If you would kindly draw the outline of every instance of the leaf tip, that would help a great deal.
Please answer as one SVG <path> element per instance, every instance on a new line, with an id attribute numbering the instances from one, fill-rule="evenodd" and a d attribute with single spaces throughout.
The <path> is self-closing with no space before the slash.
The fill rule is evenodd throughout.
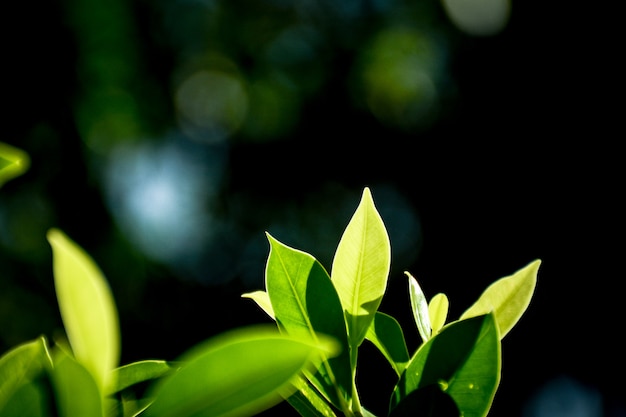
<path id="1" fill-rule="evenodd" d="M 270 243 L 271 243 L 277 240 L 277 239 L 272 236 L 268 231 L 266 231 L 264 232 L 266 237 Z"/>
<path id="2" fill-rule="evenodd" d="M 51 228 L 47 230 L 46 236 L 47 240 L 52 244 L 52 243 L 57 241 L 62 237 L 63 233 L 57 228 Z"/>
<path id="3" fill-rule="evenodd" d="M 373 199 L 371 191 L 369 187 L 364 187 L 362 194 L 362 201 L 373 201 Z"/>

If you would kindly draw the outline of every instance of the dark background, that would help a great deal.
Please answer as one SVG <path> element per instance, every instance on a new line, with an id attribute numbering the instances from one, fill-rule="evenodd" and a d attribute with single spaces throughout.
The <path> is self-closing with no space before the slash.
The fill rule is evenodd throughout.
<path id="1" fill-rule="evenodd" d="M 315 255 L 329 270 L 332 254 L 365 186 L 369 186 L 389 231 L 394 255 L 387 296 L 380 308 L 402 322 L 410 349 L 417 347 L 418 336 L 410 314 L 404 269 L 416 276 L 428 297 L 445 291 L 451 303 L 450 317 L 458 317 L 492 281 L 516 271 L 535 259 L 542 259 L 536 292 L 527 312 L 503 342 L 503 373 L 491 416 L 625 416 L 624 390 L 622 266 L 623 125 L 619 123 L 616 30 L 609 11 L 589 4 L 560 6 L 514 1 L 508 23 L 495 33 L 475 35 L 455 27 L 440 3 L 423 1 L 265 2 L 118 1 L 67 2 L 11 3 L 4 19 L 16 23 L 4 27 L 4 141 L 26 151 L 32 160 L 28 173 L 4 185 L 0 198 L 0 351 L 43 334 L 51 337 L 61 330 L 51 273 L 51 254 L 44 235 L 49 227 L 59 227 L 93 256 L 112 286 L 121 318 L 123 363 L 150 358 L 172 359 L 195 343 L 236 326 L 269 321 L 242 293 L 262 288 L 266 230 L 285 243 Z M 128 195 L 106 188 L 113 171 L 130 176 L 134 164 L 117 165 L 125 145 L 145 149 L 175 149 L 193 160 L 207 180 L 195 195 L 208 222 L 211 236 L 167 259 L 146 252 L 121 209 Z M 210 109 L 197 121 L 181 120 L 177 98 L 182 84 L 198 71 L 237 80 L 248 94 L 247 112 L 238 113 L 241 101 L 206 123 Z M 370 78 L 382 85 L 382 111 L 368 106 L 367 63 L 378 62 L 384 69 L 409 56 L 408 62 L 428 75 L 438 94 L 429 102 L 401 76 Z M 360 386 L 364 406 L 383 414 L 395 375 L 367 343 L 363 345 Z M 380 50 L 370 47 L 386 33 L 408 33 L 408 44 L 389 42 Z M 386 94 L 394 88 L 415 93 L 403 108 L 401 95 Z M 211 96 L 217 83 L 189 88 Z M 253 101 L 254 91 L 272 91 L 267 101 Z M 167 232 L 148 239 L 167 244 Z"/>

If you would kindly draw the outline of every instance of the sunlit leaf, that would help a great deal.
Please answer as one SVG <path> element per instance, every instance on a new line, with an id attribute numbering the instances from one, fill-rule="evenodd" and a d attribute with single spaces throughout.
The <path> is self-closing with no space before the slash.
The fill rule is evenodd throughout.
<path id="1" fill-rule="evenodd" d="M 408 351 L 401 326 L 393 317 L 381 312 L 377 312 L 366 334 L 366 338 L 372 342 L 386 358 L 399 377 L 410 360 Z"/>
<path id="2" fill-rule="evenodd" d="M 455 322 L 443 328 L 441 332 L 420 347 L 405 370 L 396 386 L 391 399 L 390 412 L 415 390 L 437 386 L 454 400 L 464 417 L 482 417 L 487 415 L 500 380 L 501 357 L 499 336 L 493 313 L 489 314 Z"/>
<path id="3" fill-rule="evenodd" d="M 345 312 L 351 348 L 355 349 L 361 344 L 385 293 L 390 266 L 391 256 L 391 250 L 389 238 L 381 217 L 376 209 L 369 188 L 365 188 L 360 202 L 355 212 L 343 234 L 334 257 L 331 274 L 332 280 L 341 300 L 342 306 Z"/>
<path id="4" fill-rule="evenodd" d="M 297 391 L 286 399 L 296 411 L 303 417 L 336 417 L 334 411 L 327 401 L 307 379 L 302 378 L 298 378 L 296 383 Z M 242 297 L 251 299 L 273 319 L 275 320 L 274 312 L 267 292 L 259 290 L 253 292 L 242 294 Z"/>
<path id="5" fill-rule="evenodd" d="M 104 408 L 101 395 L 100 390 L 91 372 L 62 349 L 55 349 L 53 352 L 53 368 L 51 372 L 52 381 L 59 413 L 59 417 L 101 417 L 105 416 Z"/>
<path id="6" fill-rule="evenodd" d="M 333 405 L 341 410 L 352 394 L 352 378 L 346 325 L 339 297 L 327 273 L 319 262 L 309 254 L 289 247 L 267 234 L 270 244 L 270 250 L 266 270 L 266 287 L 279 327 L 291 335 L 314 338 L 319 333 L 331 336 L 337 340 L 342 350 L 340 354 L 324 363 L 317 374 L 311 376 L 317 389 L 329 399 Z"/>
<path id="7" fill-rule="evenodd" d="M 281 334 L 275 328 L 259 327 L 248 327 L 234 330 L 215 337 L 190 349 L 176 361 L 182 365 L 179 370 L 159 380 L 148 389 L 147 397 L 155 399 L 144 415 L 148 417 L 196 417 L 251 416 L 273 406 L 296 391 L 292 380 L 305 369 L 313 370 L 319 366 L 324 357 L 330 357 L 338 352 L 339 346 L 331 339 L 318 335 L 317 340 L 296 338 Z"/>
<path id="8" fill-rule="evenodd" d="M 417 281 L 410 273 L 405 271 L 408 278 L 410 299 L 413 315 L 419 333 L 423 341 L 425 342 L 431 337 L 431 325 L 428 304 L 425 296 Z"/>
<path id="9" fill-rule="evenodd" d="M 48 233 L 48 240 L 53 250 L 53 268 L 56 292 L 62 320 L 75 358 L 92 373 L 102 392 L 108 391 L 115 385 L 112 372 L 118 365 L 120 354 L 120 337 L 117 311 L 111 291 L 103 275 L 96 264 L 86 252 L 58 229 L 51 229 Z"/>
<path id="10" fill-rule="evenodd" d="M 46 345 L 46 340 L 43 336 L 38 339 L 21 344 L 13 348 L 0 357 L 0 413 L 11 397 L 24 385 L 27 384 L 39 375 L 50 363 Z"/>
<path id="11" fill-rule="evenodd" d="M 298 378 L 295 384 L 297 389 L 298 390 L 286 399 L 292 407 L 303 417 L 337 417 L 333 409 L 324 398 L 309 381 L 303 378 Z"/>
<path id="12" fill-rule="evenodd" d="M 431 324 L 432 334 L 437 334 L 441 329 L 445 325 L 448 313 L 449 306 L 449 302 L 447 296 L 442 293 L 437 293 L 431 300 L 428 306 L 429 313 Z"/>
<path id="13" fill-rule="evenodd" d="M 28 169 L 30 162 L 29 156 L 23 151 L 19 149 L 2 142 L 0 142 L 0 188 L 9 180 L 23 174 Z"/>
<path id="14" fill-rule="evenodd" d="M 501 338 L 503 338 L 519 320 L 529 305 L 536 285 L 538 271 L 541 261 L 535 260 L 510 276 L 502 278 L 494 282 L 483 292 L 479 298 L 469 309 L 464 312 L 460 318 L 461 320 L 494 311 Z"/>
<path id="15" fill-rule="evenodd" d="M 161 377 L 173 370 L 172 365 L 166 361 L 160 360 L 144 360 L 125 365 L 115 369 L 114 372 L 116 375 L 114 379 L 117 385 L 113 392 L 118 392 L 136 384 Z"/>
<path id="16" fill-rule="evenodd" d="M 242 298 L 249 298 L 255 301 L 260 308 L 264 310 L 266 314 L 270 315 L 270 318 L 275 319 L 274 313 L 269 296 L 266 291 L 259 290 L 253 292 L 242 294 Z"/>

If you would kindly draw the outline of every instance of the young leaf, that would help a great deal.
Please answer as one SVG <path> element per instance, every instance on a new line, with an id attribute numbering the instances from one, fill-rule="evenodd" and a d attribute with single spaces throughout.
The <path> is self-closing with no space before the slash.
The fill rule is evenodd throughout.
<path id="1" fill-rule="evenodd" d="M 379 350 L 389 362 L 399 377 L 401 375 L 409 361 L 409 356 L 408 351 L 401 326 L 393 317 L 381 312 L 377 312 L 366 334 L 366 339 L 370 340 Z"/>
<path id="2" fill-rule="evenodd" d="M 251 416 L 273 406 L 295 392 L 294 379 L 305 369 L 314 370 L 324 358 L 334 356 L 340 347 L 331 339 L 318 335 L 317 340 L 289 337 L 269 328 L 256 326 L 234 330 L 215 337 L 190 349 L 177 360 L 182 365 L 179 370 L 161 379 L 149 387 L 147 397 L 155 399 L 145 412 L 145 417 L 196 417 Z"/>
<path id="3" fill-rule="evenodd" d="M 391 397 L 390 412 L 414 391 L 433 386 L 437 386 L 454 400 L 462 415 L 466 417 L 481 417 L 486 415 L 490 408 L 500 379 L 501 355 L 500 340 L 493 312 L 489 314 L 455 322 L 443 328 L 441 332 L 420 347 L 403 373 Z"/>
<path id="4" fill-rule="evenodd" d="M 442 293 L 437 293 L 431 300 L 428 306 L 429 316 L 430 316 L 431 324 L 432 334 L 437 334 L 445 324 L 447 317 L 449 307 L 449 303 L 448 299 L 446 295 Z"/>
<path id="5" fill-rule="evenodd" d="M 409 272 L 404 271 L 408 278 L 410 299 L 414 319 L 420 335 L 423 341 L 426 342 L 431 336 L 431 321 L 430 321 L 428 304 L 426 298 L 417 281 Z"/>
<path id="6" fill-rule="evenodd" d="M 270 317 L 270 318 L 275 319 L 274 313 L 269 296 L 266 291 L 259 290 L 253 292 L 242 294 L 242 298 L 249 298 L 255 301 L 259 307 L 265 311 Z"/>
<path id="7" fill-rule="evenodd" d="M 145 360 L 125 365 L 114 370 L 116 383 L 117 384 L 115 390 L 111 394 L 121 391 L 133 385 L 153 379 L 161 377 L 175 369 L 170 363 L 162 360 Z"/>
<path id="8" fill-rule="evenodd" d="M 472 306 L 461 315 L 460 320 L 484 314 L 494 311 L 501 338 L 504 338 L 511 329 L 518 321 L 529 305 L 532 296 L 536 285 L 538 271 L 541 261 L 535 260 L 510 276 L 502 278 L 496 281 L 489 286 Z"/>
<path id="9" fill-rule="evenodd" d="M 270 251 L 266 268 L 266 287 L 279 328 L 290 335 L 314 338 L 320 333 L 333 337 L 342 346 L 339 355 L 325 362 L 316 375 L 311 376 L 317 389 L 329 399 L 338 408 L 342 410 L 352 394 L 352 378 L 346 326 L 339 297 L 327 273 L 318 261 L 309 254 L 289 247 L 267 234 L 270 244 Z"/>
<path id="10" fill-rule="evenodd" d="M 350 342 L 350 346 L 355 349 L 361 344 L 385 293 L 391 260 L 391 250 L 389 238 L 383 222 L 374 204 L 369 188 L 365 188 L 360 202 L 342 236 L 334 257 L 331 274 L 332 280 L 341 300 L 342 306 L 345 312 Z"/>
<path id="11" fill-rule="evenodd" d="M 30 160 L 27 154 L 21 150 L 0 141 L 0 189 L 5 182 L 24 173 L 29 168 Z"/>
<path id="12" fill-rule="evenodd" d="M 51 378 L 54 390 L 59 413 L 59 417 L 103 417 L 106 415 L 100 390 L 91 372 L 62 349 L 58 348 L 53 351 L 53 366 L 51 372 Z"/>
<path id="13" fill-rule="evenodd" d="M 53 268 L 56 292 L 62 320 L 75 358 L 93 374 L 95 380 L 102 392 L 110 391 L 114 384 L 112 370 L 117 367 L 120 355 L 120 340 L 117 310 L 108 284 L 98 267 L 85 251 L 58 229 L 51 229 L 47 236 L 53 252 Z"/>
<path id="14" fill-rule="evenodd" d="M 45 337 L 42 336 L 35 340 L 18 345 L 7 352 L 0 359 L 0 413 L 11 397 L 24 385 L 28 383 L 38 376 L 49 365 L 51 365 L 47 350 Z"/>

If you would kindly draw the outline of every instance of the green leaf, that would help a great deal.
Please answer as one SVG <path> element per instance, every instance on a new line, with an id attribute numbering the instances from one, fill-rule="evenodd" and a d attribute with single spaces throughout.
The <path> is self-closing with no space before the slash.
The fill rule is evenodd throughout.
<path id="1" fill-rule="evenodd" d="M 375 207 L 369 188 L 365 188 L 360 202 L 355 212 L 343 234 L 335 254 L 332 267 L 331 277 L 340 298 L 342 306 L 345 312 L 350 342 L 350 346 L 355 349 L 361 344 L 380 304 L 386 289 L 391 259 L 391 250 L 389 238 L 381 217 Z"/>
<path id="2" fill-rule="evenodd" d="M 62 349 L 58 348 L 53 351 L 53 367 L 51 371 L 51 377 L 52 381 L 59 413 L 59 417 L 102 417 L 106 415 L 100 390 L 91 372 Z"/>
<path id="3" fill-rule="evenodd" d="M 141 399 L 127 398 L 123 397 L 121 403 L 121 412 L 122 416 L 127 417 L 134 417 L 142 415 L 143 411 L 147 409 L 152 403 L 152 399 L 139 398 Z M 118 413 L 119 416 L 119 410 Z"/>
<path id="4" fill-rule="evenodd" d="M 303 417 L 337 417 L 333 409 L 324 398 L 312 385 L 309 381 L 303 378 L 298 378 L 295 384 L 297 389 L 298 390 L 286 399 L 292 407 Z"/>
<path id="5" fill-rule="evenodd" d="M 292 336 L 314 338 L 319 334 L 325 334 L 337 340 L 341 347 L 340 354 L 324 363 L 317 374 L 311 376 L 313 382 L 318 390 L 323 394 L 339 409 L 344 409 L 352 394 L 352 378 L 346 326 L 339 297 L 327 273 L 318 261 L 309 254 L 289 247 L 267 234 L 270 244 L 270 251 L 266 268 L 266 287 L 279 328 Z"/>
<path id="6" fill-rule="evenodd" d="M 113 370 L 117 367 L 120 355 L 120 341 L 118 315 L 110 288 L 99 268 L 86 252 L 58 229 L 51 229 L 47 236 L 53 252 L 53 268 L 56 292 L 61 315 L 70 345 L 76 359 L 91 372 L 102 393 L 108 392 L 115 386 Z"/>
<path id="7" fill-rule="evenodd" d="M 437 334 L 445 324 L 446 322 L 449 306 L 449 302 L 447 296 L 442 293 L 437 293 L 431 300 L 428 306 L 429 313 L 431 324 L 432 334 Z"/>
<path id="8" fill-rule="evenodd" d="M 253 292 L 242 294 L 242 298 L 249 298 L 255 301 L 259 307 L 265 311 L 270 317 L 275 320 L 275 316 L 274 313 L 269 296 L 266 291 L 259 290 Z"/>
<path id="9" fill-rule="evenodd" d="M 136 384 L 161 377 L 173 370 L 172 365 L 166 361 L 160 360 L 144 360 L 125 365 L 114 370 L 116 383 L 117 383 L 115 390 L 110 393 L 118 392 Z"/>
<path id="10" fill-rule="evenodd" d="M 377 312 L 373 321 L 366 335 L 366 339 L 370 340 L 379 350 L 389 362 L 399 377 L 401 375 L 409 361 L 409 356 L 408 351 L 401 326 L 393 317 L 381 312 Z"/>
<path id="11" fill-rule="evenodd" d="M 51 360 L 48 354 L 45 336 L 42 336 L 35 340 L 18 345 L 7 352 L 0 359 L 0 410 L 1 412 L 13 395 L 23 386 L 29 383 L 42 373 L 45 368 L 51 365 Z"/>
<path id="12" fill-rule="evenodd" d="M 0 416 L 5 417 L 23 416 L 34 417 L 47 417 L 52 415 L 52 403 L 47 394 L 47 390 L 43 384 L 43 378 L 38 378 L 21 385 L 5 405 L 0 411 Z"/>
<path id="13" fill-rule="evenodd" d="M 237 329 L 217 336 L 190 349 L 177 360 L 182 365 L 179 370 L 159 380 L 148 389 L 147 397 L 155 399 L 144 415 L 148 417 L 196 417 L 251 416 L 273 406 L 295 391 L 294 380 L 304 369 L 313 370 L 319 366 L 324 357 L 330 357 L 338 352 L 339 346 L 331 339 L 318 335 L 317 340 L 291 337 L 277 332 L 275 328 L 259 327 L 255 326 Z"/>
<path id="14" fill-rule="evenodd" d="M 26 153 L 19 149 L 2 142 L 0 142 L 0 188 L 9 180 L 22 174 L 29 168 L 30 160 Z"/>
<path id="15" fill-rule="evenodd" d="M 364 408 L 361 408 L 361 412 L 363 416 L 364 417 L 375 417 L 377 416 L 368 410 Z"/>
<path id="16" fill-rule="evenodd" d="M 502 278 L 496 281 L 489 286 L 472 306 L 461 315 L 460 320 L 488 313 L 494 311 L 501 338 L 504 338 L 514 325 L 518 322 L 530 303 L 536 284 L 538 271 L 541 261 L 535 260 L 510 276 Z"/>
<path id="17" fill-rule="evenodd" d="M 431 336 L 431 325 L 428 305 L 426 298 L 417 281 L 410 273 L 405 271 L 408 278 L 410 299 L 413 315 L 419 333 L 423 341 L 426 342 Z"/>
<path id="18" fill-rule="evenodd" d="M 298 378 L 298 383 L 296 383 L 297 391 L 286 399 L 294 409 L 303 417 L 337 417 L 332 407 L 307 379 L 302 378 Z M 269 296 L 266 291 L 256 291 L 248 293 L 242 294 L 242 297 L 253 299 L 273 320 L 275 317 Z M 407 354 L 407 363 L 408 361 L 408 352 Z"/>
<path id="19" fill-rule="evenodd" d="M 499 336 L 493 312 L 489 314 L 455 322 L 443 328 L 441 332 L 420 347 L 402 375 L 391 398 L 390 412 L 409 395 L 416 390 L 432 386 L 437 386 L 454 400 L 464 417 L 486 416 L 491 406 L 500 379 L 501 357 L 501 348 Z"/>

